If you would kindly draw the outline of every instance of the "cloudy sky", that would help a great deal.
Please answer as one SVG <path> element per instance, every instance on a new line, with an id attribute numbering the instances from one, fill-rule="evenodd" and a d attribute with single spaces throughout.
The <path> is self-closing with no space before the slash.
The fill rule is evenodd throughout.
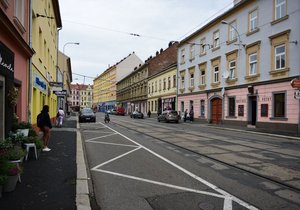
<path id="1" fill-rule="evenodd" d="M 229 9 L 232 5 L 233 0 L 83 0 L 59 0 L 62 23 L 63 26 L 59 36 L 59 49 L 71 58 L 73 77 L 73 83 L 78 83 L 93 84 L 93 78 L 99 75 L 108 68 L 109 65 L 113 65 L 134 51 L 143 62 L 161 48 L 167 48 L 169 41 L 179 41 L 198 29 L 214 17 Z M 80 45 L 66 44 L 70 42 L 79 42 Z M 138 34 L 139 36 L 129 35 L 131 34 Z"/>

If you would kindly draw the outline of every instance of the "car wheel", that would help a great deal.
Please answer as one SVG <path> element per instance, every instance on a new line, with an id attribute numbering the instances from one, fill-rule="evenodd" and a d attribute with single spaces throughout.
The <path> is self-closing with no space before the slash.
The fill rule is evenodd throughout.
<path id="1" fill-rule="evenodd" d="M 160 119 L 156 119 L 158 120 L 159 123 L 160 121 Z"/>

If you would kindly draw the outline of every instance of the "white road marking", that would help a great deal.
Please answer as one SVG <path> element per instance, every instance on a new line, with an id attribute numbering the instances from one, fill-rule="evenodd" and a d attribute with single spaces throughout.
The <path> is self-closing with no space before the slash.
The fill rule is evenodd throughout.
<path id="1" fill-rule="evenodd" d="M 239 204 L 245 207 L 246 208 L 253 210 L 257 210 L 257 208 L 232 195 L 221 189 L 215 185 L 207 181 L 187 170 L 173 162 L 162 156 L 149 149 L 138 143 L 128 137 L 113 129 L 101 123 L 99 123 L 111 130 L 133 143 L 139 146 L 139 147 L 124 154 L 112 159 L 92 168 L 91 170 L 102 170 L 100 169 L 96 169 L 111 162 L 135 151 L 139 149 L 144 149 L 150 153 L 164 161 L 181 171 L 200 182 L 211 188 L 219 193 L 223 195 L 224 201 L 224 205 L 223 209 L 230 210 L 232 209 L 232 201 L 234 201 Z M 119 174 L 123 176 L 129 176 L 127 175 Z M 113 173 L 115 172 L 110 172 Z"/>
<path id="2" fill-rule="evenodd" d="M 88 133 L 110 133 L 112 132 L 108 132 L 99 130 L 84 130 L 81 132 Z"/>
<path id="3" fill-rule="evenodd" d="M 114 161 L 129 154 L 138 150 L 142 148 L 140 147 L 138 147 L 134 149 L 121 155 L 114 158 L 103 163 L 96 166 L 91 169 L 92 170 L 94 170 L 109 163 Z"/>
<path id="4" fill-rule="evenodd" d="M 89 139 L 85 140 L 87 141 L 85 142 L 97 139 L 99 139 L 107 137 L 114 135 L 116 135 L 116 133 L 110 133 L 110 134 L 102 136 Z"/>
<path id="5" fill-rule="evenodd" d="M 200 194 L 212 196 L 220 198 L 226 198 L 222 195 L 205 191 L 198 190 L 184 187 L 174 185 L 161 182 L 151 180 L 142 178 L 129 175 L 122 174 L 110 171 L 99 169 L 94 169 L 94 171 L 96 171 L 122 177 L 126 178 L 140 181 L 145 182 L 162 186 L 167 187 L 169 187 L 175 189 L 179 189 L 179 190 L 191 192 Z"/>
<path id="6" fill-rule="evenodd" d="M 85 142 L 89 143 L 93 143 L 104 144 L 117 146 L 132 147 L 136 148 L 140 146 L 131 145 L 119 144 L 116 143 L 102 142 L 89 140 Z"/>

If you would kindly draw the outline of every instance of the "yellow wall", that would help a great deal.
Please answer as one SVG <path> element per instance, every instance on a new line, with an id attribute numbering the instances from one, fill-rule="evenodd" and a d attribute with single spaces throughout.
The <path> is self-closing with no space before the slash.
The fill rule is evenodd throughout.
<path id="1" fill-rule="evenodd" d="M 55 17 L 53 5 L 51 0 L 46 0 L 42 1 L 38 0 L 33 0 L 32 4 L 32 9 L 33 13 L 32 18 L 32 44 L 33 48 L 36 53 L 32 56 L 32 79 L 31 77 L 32 84 L 31 113 L 31 120 L 32 124 L 36 124 L 36 119 L 37 115 L 41 110 L 44 105 L 49 105 L 49 113 L 51 118 L 55 117 L 57 110 L 57 99 L 56 95 L 54 95 L 49 87 L 49 81 L 56 81 L 57 50 L 57 42 L 58 36 L 56 20 L 48 18 L 41 17 L 37 17 L 37 14 L 45 15 L 51 17 Z"/>

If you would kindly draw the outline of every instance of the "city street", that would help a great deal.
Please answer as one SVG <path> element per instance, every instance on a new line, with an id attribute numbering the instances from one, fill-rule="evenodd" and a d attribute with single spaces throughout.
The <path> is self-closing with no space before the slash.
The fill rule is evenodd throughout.
<path id="1" fill-rule="evenodd" d="M 184 123 L 175 124 L 169 123 L 158 123 L 155 118 L 145 119 L 132 119 L 127 116 L 111 116 L 111 123 L 107 124 L 102 123 L 103 114 L 97 113 L 97 123 L 80 124 L 82 137 L 85 142 L 87 158 L 92 180 L 94 195 L 99 206 L 103 209 L 256 209 L 298 209 L 300 204 L 299 181 L 299 168 L 297 148 L 299 148 L 299 140 L 251 133 L 223 130 L 198 124 Z"/>

